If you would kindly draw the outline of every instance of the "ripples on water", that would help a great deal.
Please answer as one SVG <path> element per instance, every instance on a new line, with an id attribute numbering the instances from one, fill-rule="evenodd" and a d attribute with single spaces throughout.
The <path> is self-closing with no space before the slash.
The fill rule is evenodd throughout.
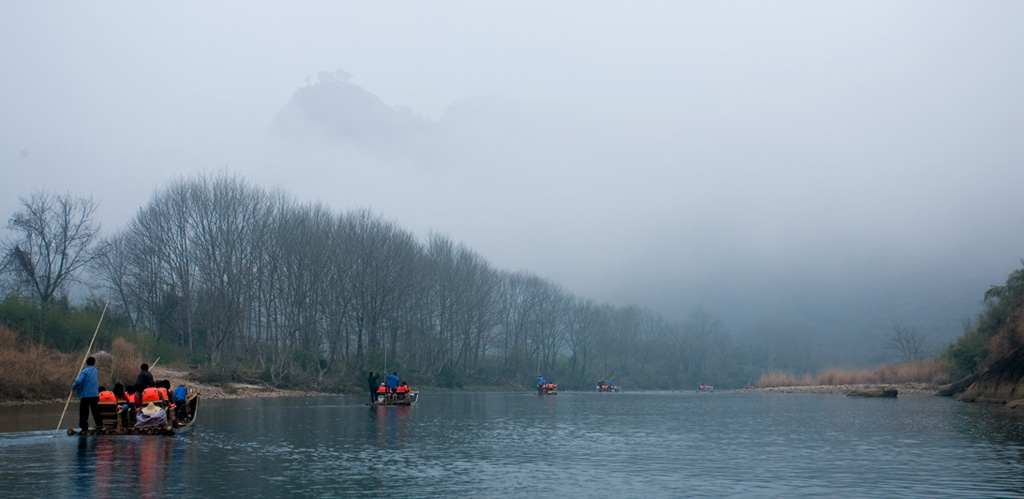
<path id="1" fill-rule="evenodd" d="M 529 393 L 424 393 L 416 407 L 367 408 L 361 396 L 205 401 L 194 429 L 174 437 L 54 437 L 52 431 L 0 433 L 0 495 L 13 497 L 168 497 L 184 493 L 194 497 L 248 496 L 485 497 L 797 497 L 1024 497 L 1024 421 L 1019 412 L 925 396 L 905 396 L 898 399 L 856 399 L 833 395 L 728 393 L 566 393 L 542 397 Z M 3 408 L 0 417 L 9 416 L 12 409 Z"/>

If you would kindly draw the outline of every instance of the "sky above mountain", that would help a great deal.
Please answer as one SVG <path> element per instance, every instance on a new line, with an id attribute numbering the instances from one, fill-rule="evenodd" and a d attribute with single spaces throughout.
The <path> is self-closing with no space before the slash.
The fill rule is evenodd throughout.
<path id="1" fill-rule="evenodd" d="M 913 324 L 939 343 L 955 336 L 989 285 L 1000 284 L 1024 256 L 1024 111 L 1023 4 L 1016 2 L 810 2 L 437 2 L 341 3 L 337 2 L 87 3 L 42 1 L 0 4 L 0 214 L 17 210 L 17 197 L 40 188 L 95 196 L 105 230 L 121 228 L 160 186 L 179 176 L 227 169 L 263 186 L 283 188 L 301 200 L 322 201 L 338 210 L 369 207 L 421 236 L 433 229 L 464 242 L 500 268 L 535 272 L 597 301 L 648 306 L 676 320 L 699 308 L 713 311 L 738 333 L 766 319 L 784 318 L 826 335 L 877 339 L 893 320 Z M 271 124 L 303 91 L 318 88 L 321 71 L 338 75 L 376 111 L 338 110 L 338 121 L 354 127 L 346 140 L 309 125 L 296 141 L 273 132 Z M 411 123 L 416 126 L 380 141 L 380 130 Z"/>

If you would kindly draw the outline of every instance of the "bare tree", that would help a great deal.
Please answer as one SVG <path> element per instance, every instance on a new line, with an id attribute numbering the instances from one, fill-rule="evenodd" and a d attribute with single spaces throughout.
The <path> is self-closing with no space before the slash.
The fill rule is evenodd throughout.
<path id="1" fill-rule="evenodd" d="M 18 286 L 29 291 L 37 298 L 44 313 L 59 292 L 66 291 L 67 286 L 77 278 L 77 273 L 97 256 L 93 245 L 99 235 L 100 226 L 93 218 L 97 204 L 90 198 L 73 196 L 69 193 L 58 195 L 40 190 L 27 197 L 21 197 L 22 209 L 16 212 L 8 222 L 8 227 L 14 232 L 14 236 L 3 244 L 4 263 L 2 267 L 5 271 L 12 274 Z M 45 333 L 40 325 L 40 340 L 44 339 Z"/>
<path id="2" fill-rule="evenodd" d="M 109 292 L 113 297 L 115 308 L 119 306 L 129 321 L 130 326 L 134 329 L 137 325 L 140 315 L 138 301 L 132 295 L 130 277 L 128 273 L 128 254 L 125 248 L 126 244 L 126 238 L 123 232 L 106 240 L 103 244 L 103 250 L 98 252 L 98 256 L 94 263 L 94 270 L 99 279 L 106 284 Z"/>
<path id="3" fill-rule="evenodd" d="M 891 325 L 891 331 L 886 342 L 886 348 L 895 353 L 901 362 L 910 362 L 920 360 L 927 356 L 923 338 L 918 331 L 904 324 L 893 322 Z"/>

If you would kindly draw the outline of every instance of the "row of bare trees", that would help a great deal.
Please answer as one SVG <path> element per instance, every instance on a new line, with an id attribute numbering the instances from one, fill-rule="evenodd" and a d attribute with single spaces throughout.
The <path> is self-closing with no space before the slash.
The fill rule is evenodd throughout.
<path id="1" fill-rule="evenodd" d="M 534 274 L 494 269 L 481 255 L 441 234 L 431 234 L 426 241 L 365 209 L 337 214 L 321 204 L 300 203 L 284 193 L 257 187 L 234 175 L 223 173 L 177 180 L 156 193 L 126 227 L 101 242 L 97 240 L 98 226 L 90 221 L 95 206 L 91 201 L 43 194 L 23 201 L 27 208 L 13 217 L 12 225 L 31 224 L 33 216 L 63 217 L 71 222 L 48 224 L 82 232 L 53 237 L 45 230 L 28 231 L 38 235 L 21 240 L 39 246 L 19 257 L 22 248 L 14 244 L 4 261 L 9 270 L 20 270 L 22 289 L 35 289 L 43 303 L 89 262 L 115 308 L 136 328 L 190 352 L 192 361 L 227 369 L 252 370 L 278 383 L 314 384 L 327 388 L 351 382 L 367 370 L 400 370 L 415 380 L 449 386 L 477 383 L 523 385 L 539 372 L 572 387 L 587 387 L 600 377 L 643 388 L 675 388 L 707 383 L 742 385 L 770 366 L 759 366 L 756 352 L 733 343 L 719 319 L 700 309 L 685 323 L 673 323 L 651 310 L 635 306 L 616 307 L 581 298 Z"/>

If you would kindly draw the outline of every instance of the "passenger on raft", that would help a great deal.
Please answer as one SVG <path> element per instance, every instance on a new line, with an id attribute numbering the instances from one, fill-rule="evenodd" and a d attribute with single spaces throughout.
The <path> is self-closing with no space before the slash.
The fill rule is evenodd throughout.
<path id="1" fill-rule="evenodd" d="M 390 393 L 395 393 L 399 384 L 399 378 L 396 371 L 391 374 L 385 374 L 386 380 L 386 384 L 388 388 Z"/>

